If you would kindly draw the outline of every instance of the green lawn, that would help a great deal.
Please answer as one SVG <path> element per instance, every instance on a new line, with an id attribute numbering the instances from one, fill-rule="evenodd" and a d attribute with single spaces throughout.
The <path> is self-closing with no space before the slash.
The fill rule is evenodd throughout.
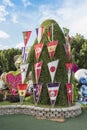
<path id="1" fill-rule="evenodd" d="M 43 119 L 45 120 L 36 119 L 35 117 L 34 117 L 26 115 L 6 115 L 0 116 L 0 130 L 87 130 L 87 108 L 86 108 L 82 110 L 82 114 L 80 116 L 64 120 L 66 121 L 61 123 L 48 120 Z"/>

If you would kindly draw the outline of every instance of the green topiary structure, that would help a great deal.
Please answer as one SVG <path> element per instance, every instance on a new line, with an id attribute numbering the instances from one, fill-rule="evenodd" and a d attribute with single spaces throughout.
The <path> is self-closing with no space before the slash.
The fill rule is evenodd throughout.
<path id="1" fill-rule="evenodd" d="M 62 31 L 58 24 L 57 25 L 56 21 L 48 19 L 48 20 L 45 21 L 40 25 L 45 27 L 45 31 L 44 33 L 41 41 L 44 45 L 41 55 L 39 59 L 40 62 L 42 59 L 43 63 L 42 68 L 39 80 L 38 82 L 41 83 L 43 83 L 43 86 L 39 101 L 39 104 L 45 104 L 43 105 L 50 104 L 50 100 L 47 89 L 47 83 L 51 82 L 51 79 L 48 68 L 47 63 L 52 61 L 52 60 L 56 60 L 59 59 L 59 62 L 57 70 L 55 75 L 54 82 L 58 82 L 62 83 L 60 85 L 59 92 L 57 97 L 56 104 L 54 105 L 61 106 L 66 106 L 68 105 L 67 100 L 67 96 L 66 85 L 68 77 L 67 78 L 67 73 L 65 65 L 66 62 L 68 62 L 68 60 L 64 47 L 65 39 Z M 52 25 L 52 24 L 54 25 L 54 29 L 53 31 L 54 37 L 54 41 L 57 40 L 58 40 L 58 46 L 57 46 L 55 54 L 53 59 L 51 60 L 50 58 L 49 55 L 47 48 L 47 44 L 49 41 L 47 35 L 48 27 Z M 28 72 L 32 70 L 33 81 L 35 84 L 35 78 L 34 65 L 37 61 L 36 60 L 34 46 L 36 44 L 38 44 L 37 39 L 36 39 L 32 47 L 31 48 L 27 62 L 29 63 L 29 67 Z"/>

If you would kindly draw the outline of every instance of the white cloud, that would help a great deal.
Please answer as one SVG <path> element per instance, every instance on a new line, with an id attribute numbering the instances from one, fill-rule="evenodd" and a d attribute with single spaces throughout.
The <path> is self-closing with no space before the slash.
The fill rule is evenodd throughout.
<path id="1" fill-rule="evenodd" d="M 24 7 L 26 7 L 32 5 L 32 3 L 28 0 L 22 0 Z"/>
<path id="2" fill-rule="evenodd" d="M 5 6 L 1 5 L 0 8 L 0 22 L 7 20 L 6 19 L 7 14 L 8 16 L 8 11 L 7 13 Z"/>
<path id="3" fill-rule="evenodd" d="M 5 32 L 1 30 L 0 31 L 0 38 L 2 39 L 6 39 L 10 37 L 10 35 Z"/>
<path id="4" fill-rule="evenodd" d="M 66 27 L 70 29 L 70 34 L 72 35 L 76 35 L 74 34 L 79 33 L 85 36 L 86 38 L 87 36 L 87 28 L 86 30 L 87 22 L 87 12 L 86 14 L 87 6 L 87 0 L 84 0 L 84 2 L 77 0 L 78 1 L 72 0 L 68 1 L 66 0 L 62 3 L 64 4 L 60 7 L 56 7 L 58 6 L 54 7 L 54 6 L 50 4 L 51 5 L 41 5 L 39 8 L 39 13 L 38 11 L 39 19 L 40 24 L 43 20 L 51 18 L 49 19 L 53 19 L 56 20 L 61 27 L 65 26 Z"/>
<path id="5" fill-rule="evenodd" d="M 13 24 L 18 23 L 17 16 L 18 15 L 12 14 L 12 22 L 15 23 Z"/>
<path id="6" fill-rule="evenodd" d="M 20 43 L 18 43 L 15 48 L 21 49 L 24 45 L 24 43 L 22 42 Z"/>
<path id="7" fill-rule="evenodd" d="M 3 3 L 8 6 L 13 7 L 14 7 L 14 4 L 9 0 L 3 0 Z"/>
<path id="8" fill-rule="evenodd" d="M 0 43 L 0 50 L 9 49 L 9 47 L 4 45 Z"/>

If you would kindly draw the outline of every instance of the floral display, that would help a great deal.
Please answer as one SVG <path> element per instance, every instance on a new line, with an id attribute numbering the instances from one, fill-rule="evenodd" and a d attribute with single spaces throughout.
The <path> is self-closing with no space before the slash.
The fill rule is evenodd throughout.
<path id="1" fill-rule="evenodd" d="M 6 76 L 6 82 L 11 91 L 16 90 L 17 90 L 18 83 L 19 85 L 21 82 L 21 74 L 19 73 L 15 75 L 15 74 L 11 72 L 12 73 L 8 73 Z"/>

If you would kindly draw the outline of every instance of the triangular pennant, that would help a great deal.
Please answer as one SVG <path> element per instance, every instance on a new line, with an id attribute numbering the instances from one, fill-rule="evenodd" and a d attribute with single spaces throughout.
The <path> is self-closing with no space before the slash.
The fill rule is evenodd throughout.
<path id="1" fill-rule="evenodd" d="M 38 37 L 38 28 L 36 28 L 36 34 Z"/>
<path id="2" fill-rule="evenodd" d="M 68 83 L 70 83 L 71 73 L 73 65 L 72 63 L 67 63 L 65 64 L 68 76 Z"/>
<path id="3" fill-rule="evenodd" d="M 71 38 L 68 34 L 68 43 L 72 42 L 71 41 Z"/>
<path id="4" fill-rule="evenodd" d="M 58 93 L 59 88 L 60 84 L 61 83 L 49 83 L 47 86 L 50 99 L 51 105 L 54 107 Z"/>
<path id="5" fill-rule="evenodd" d="M 27 86 L 27 84 L 20 84 L 17 86 L 20 99 L 20 102 L 23 103 L 24 98 L 26 94 Z"/>
<path id="6" fill-rule="evenodd" d="M 41 40 L 44 32 L 44 27 L 38 27 L 40 28 L 36 28 L 36 31 L 38 43 L 40 43 Z"/>
<path id="7" fill-rule="evenodd" d="M 55 51 L 58 44 L 58 41 L 52 41 L 54 42 L 49 42 L 47 45 L 48 51 L 51 59 L 54 57 Z"/>
<path id="8" fill-rule="evenodd" d="M 26 63 L 26 59 L 27 60 L 30 48 L 31 47 L 24 47 L 26 46 L 22 47 L 22 62 L 23 64 Z"/>
<path id="9" fill-rule="evenodd" d="M 40 83 L 38 84 L 34 84 L 33 87 L 34 99 L 36 105 L 39 101 L 39 99 L 41 92 L 42 88 L 42 84 Z"/>
<path id="10" fill-rule="evenodd" d="M 67 70 L 70 69 L 72 70 L 73 64 L 74 63 L 70 62 L 65 64 Z"/>
<path id="11" fill-rule="evenodd" d="M 22 63 L 25 63 L 26 61 L 26 56 L 25 51 L 25 47 L 26 46 L 22 47 Z"/>
<path id="12" fill-rule="evenodd" d="M 29 39 L 32 31 L 27 31 L 23 32 L 24 44 L 26 46 Z"/>
<path id="13" fill-rule="evenodd" d="M 67 91 L 68 102 L 69 106 L 72 100 L 72 84 L 71 83 L 67 83 L 66 85 Z"/>
<path id="14" fill-rule="evenodd" d="M 69 29 L 68 29 L 64 27 L 63 26 L 64 36 L 67 37 L 69 33 Z"/>
<path id="15" fill-rule="evenodd" d="M 68 59 L 69 61 L 71 56 L 71 54 L 70 56 L 71 50 L 71 48 L 69 43 L 65 43 L 67 44 L 64 44 L 64 46 Z"/>
<path id="16" fill-rule="evenodd" d="M 37 62 L 41 54 L 43 47 L 43 43 L 38 43 L 40 44 L 37 44 L 34 46 L 36 58 Z"/>
<path id="17" fill-rule="evenodd" d="M 22 80 L 22 83 L 24 83 L 24 79 L 25 80 L 28 67 L 29 64 L 21 64 L 20 67 Z"/>
<path id="18" fill-rule="evenodd" d="M 30 47 L 26 47 L 25 49 L 26 59 L 27 60 L 30 49 Z"/>
<path id="19" fill-rule="evenodd" d="M 48 39 L 51 43 L 51 28 L 53 27 L 49 26 L 48 28 L 47 37 L 48 35 Z"/>
<path id="20" fill-rule="evenodd" d="M 59 60 L 56 60 L 48 63 L 48 67 L 50 74 L 52 82 L 54 81 L 54 79 L 57 68 Z"/>
<path id="21" fill-rule="evenodd" d="M 44 34 L 45 30 L 45 29 L 42 25 L 42 36 Z"/>
<path id="22" fill-rule="evenodd" d="M 40 76 L 40 75 L 43 62 L 41 61 L 39 62 L 35 64 L 34 63 L 35 73 L 36 82 L 37 84 Z"/>

